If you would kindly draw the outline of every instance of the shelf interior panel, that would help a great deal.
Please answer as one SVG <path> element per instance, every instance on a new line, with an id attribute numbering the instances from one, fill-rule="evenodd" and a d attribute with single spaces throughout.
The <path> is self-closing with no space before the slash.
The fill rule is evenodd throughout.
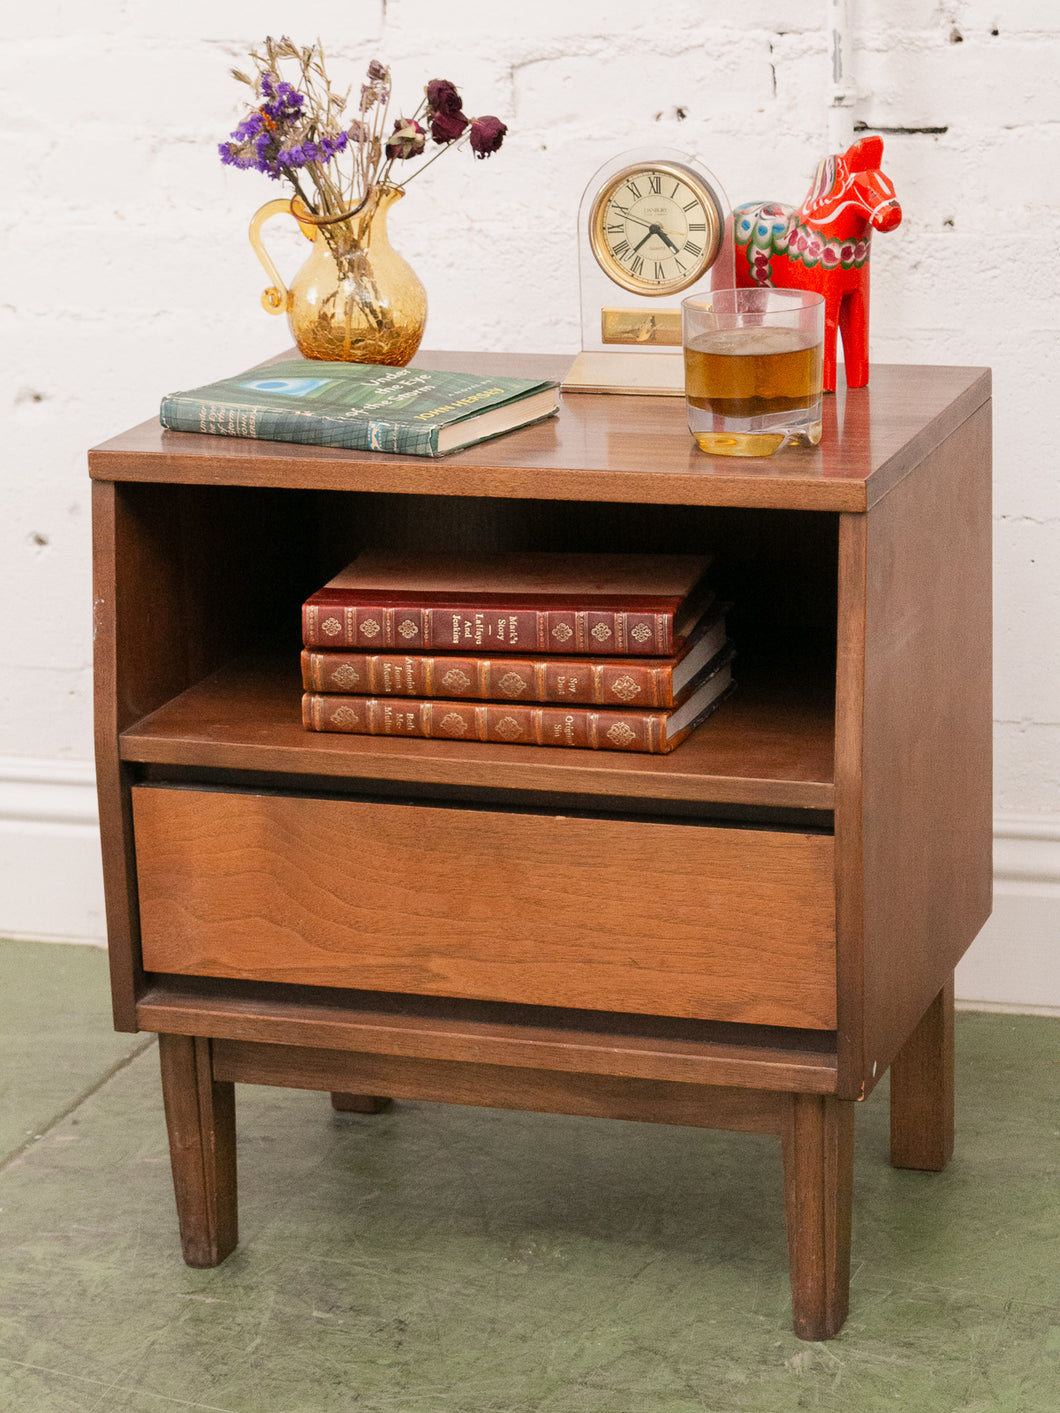
<path id="1" fill-rule="evenodd" d="M 121 756 L 126 761 L 161 765 L 317 775 L 518 790 L 556 790 L 577 794 L 829 810 L 833 807 L 834 687 L 827 675 L 792 669 L 769 671 L 762 663 L 737 672 L 737 689 L 683 744 L 667 756 L 545 747 L 307 732 L 301 724 L 301 691 L 296 653 L 289 658 L 256 656 L 232 661 L 121 733 Z"/>

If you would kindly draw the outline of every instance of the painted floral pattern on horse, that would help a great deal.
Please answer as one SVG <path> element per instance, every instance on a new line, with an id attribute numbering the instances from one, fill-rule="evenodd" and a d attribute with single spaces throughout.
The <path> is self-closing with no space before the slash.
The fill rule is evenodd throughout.
<path id="1" fill-rule="evenodd" d="M 808 267 L 820 262 L 826 269 L 839 268 L 846 270 L 862 266 L 869 258 L 871 243 L 867 237 L 857 240 L 832 240 L 797 225 L 797 208 L 776 203 L 751 202 L 742 204 L 734 209 L 734 238 L 736 245 L 744 248 L 750 272 L 755 283 L 769 285 L 772 281 L 772 257 L 777 254 L 797 257 Z"/>
<path id="2" fill-rule="evenodd" d="M 883 140 L 876 136 L 861 139 L 842 154 L 828 156 L 819 163 L 811 189 L 799 208 L 772 202 L 748 202 L 736 207 L 733 214 L 736 284 L 742 286 L 762 285 L 818 291 L 825 298 L 824 388 L 835 389 L 837 335 L 842 335 L 847 387 L 862 387 L 868 382 L 868 303 L 871 230 L 889 231 L 900 223 L 902 213 L 891 183 L 881 169 Z"/>

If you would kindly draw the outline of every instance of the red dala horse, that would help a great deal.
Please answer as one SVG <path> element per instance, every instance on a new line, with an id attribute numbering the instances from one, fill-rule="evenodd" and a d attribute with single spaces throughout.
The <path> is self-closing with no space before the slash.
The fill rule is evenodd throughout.
<path id="1" fill-rule="evenodd" d="M 809 193 L 798 209 L 774 203 L 752 202 L 737 206 L 733 213 L 735 282 L 739 287 L 760 285 L 817 291 L 825 298 L 824 389 L 835 391 L 837 331 L 842 337 L 847 387 L 864 387 L 868 381 L 869 259 L 872 230 L 891 231 L 901 223 L 902 211 L 890 181 L 881 170 L 883 139 L 873 135 L 855 143 L 843 154 L 822 159 Z"/>

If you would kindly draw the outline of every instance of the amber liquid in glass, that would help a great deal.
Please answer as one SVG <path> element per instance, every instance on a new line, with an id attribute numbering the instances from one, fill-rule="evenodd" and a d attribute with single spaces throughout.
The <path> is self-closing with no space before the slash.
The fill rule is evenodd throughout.
<path id="1" fill-rule="evenodd" d="M 686 395 L 691 429 L 704 450 L 731 454 L 766 455 L 787 440 L 811 445 L 820 440 L 823 363 L 823 345 L 796 329 L 752 326 L 729 330 L 710 330 L 691 339 L 684 349 Z"/>

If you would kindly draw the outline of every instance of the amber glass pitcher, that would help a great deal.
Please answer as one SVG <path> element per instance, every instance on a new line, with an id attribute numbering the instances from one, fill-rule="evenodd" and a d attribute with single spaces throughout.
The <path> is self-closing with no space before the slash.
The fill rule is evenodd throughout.
<path id="1" fill-rule="evenodd" d="M 426 323 L 427 303 L 425 288 L 409 265 L 390 245 L 386 225 L 387 212 L 404 193 L 398 186 L 375 186 L 359 206 L 333 217 L 313 215 L 298 198 L 273 200 L 259 209 L 251 220 L 249 235 L 254 250 L 272 282 L 262 295 L 262 306 L 272 314 L 286 313 L 298 349 L 305 358 L 405 366 L 418 350 Z M 264 245 L 260 231 L 267 220 L 282 213 L 293 217 L 314 248 L 288 288 L 284 283 Z"/>

